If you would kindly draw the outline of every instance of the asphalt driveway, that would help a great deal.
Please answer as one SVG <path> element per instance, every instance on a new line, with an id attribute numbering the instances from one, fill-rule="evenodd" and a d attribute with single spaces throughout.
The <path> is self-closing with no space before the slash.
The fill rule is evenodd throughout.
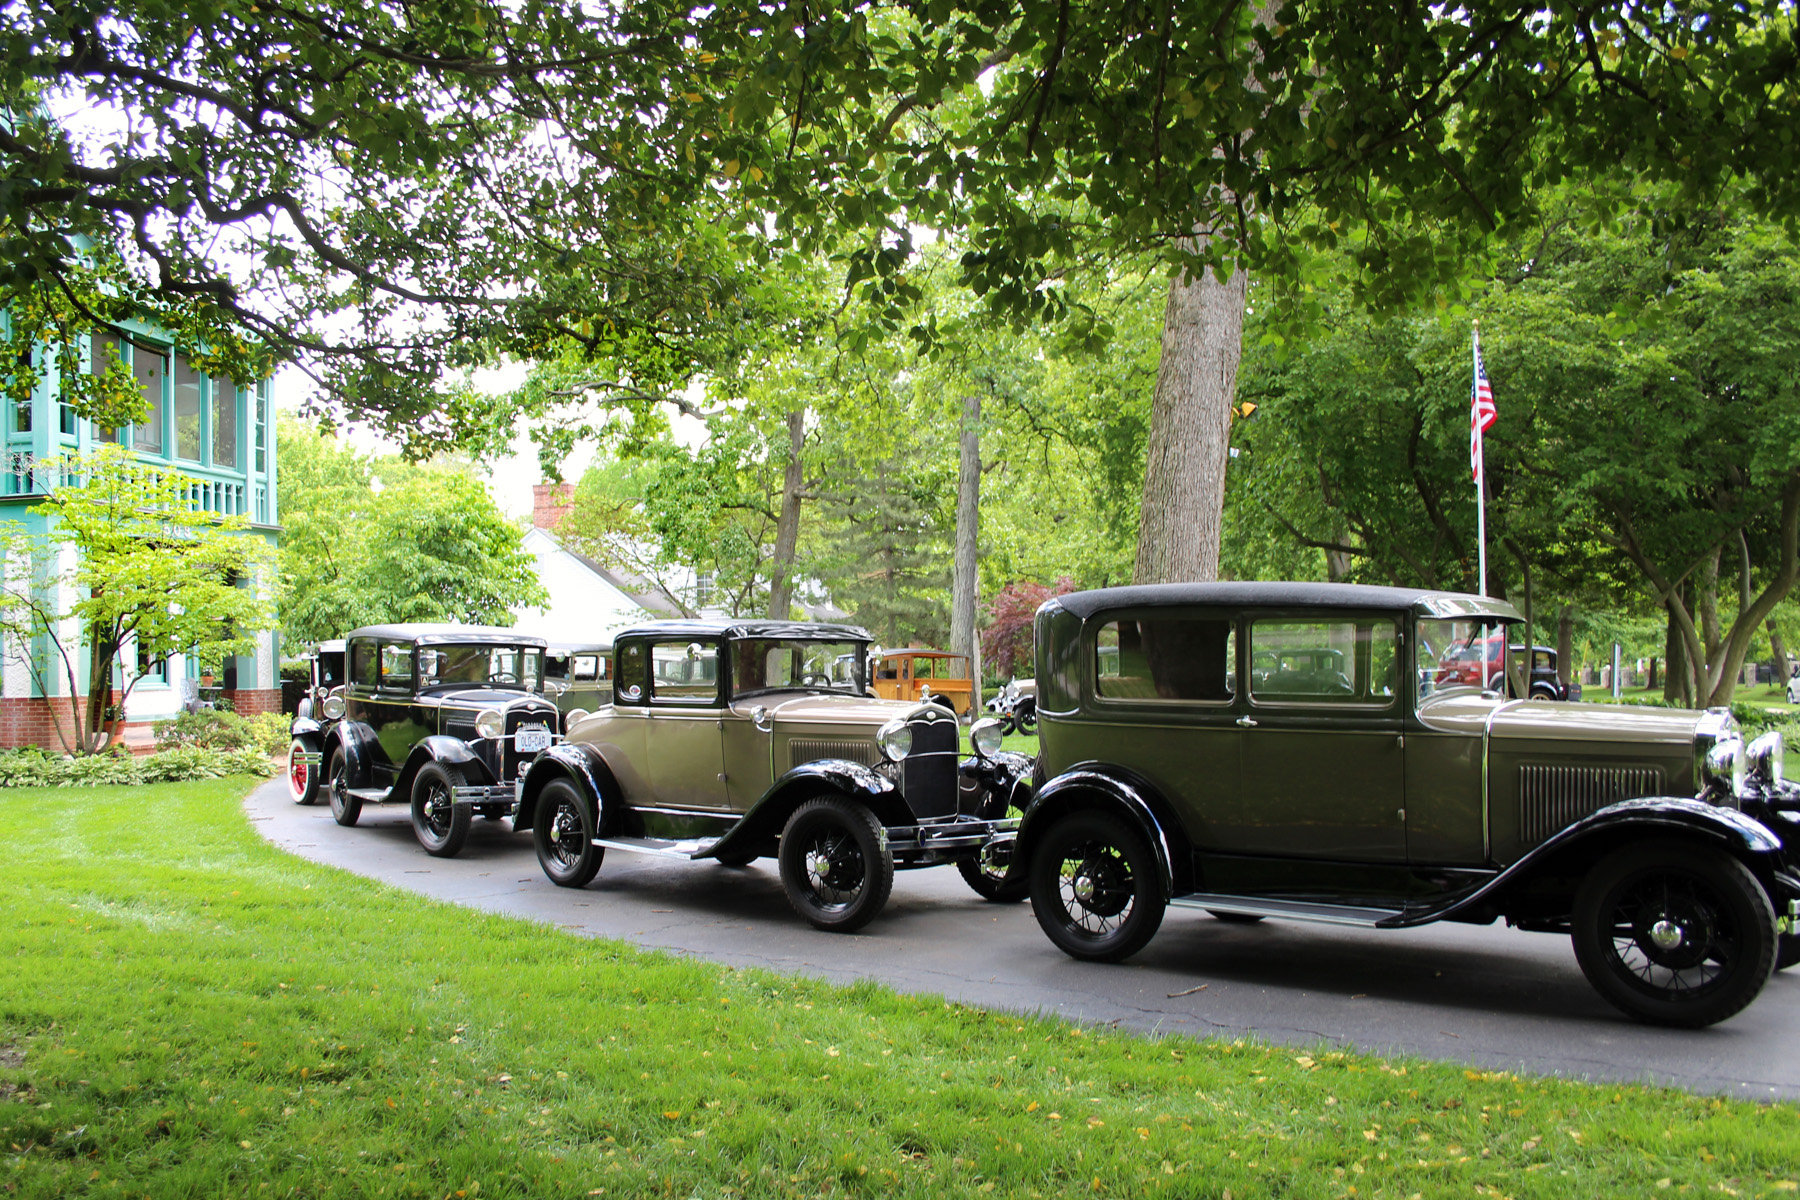
<path id="1" fill-rule="evenodd" d="M 1231 926 L 1198 913 L 1172 909 L 1151 945 L 1124 965 L 1083 964 L 1058 952 L 1037 927 L 1028 904 L 994 906 L 973 895 L 951 867 L 900 873 L 887 910 L 859 934 L 815 932 L 791 911 L 772 860 L 737 869 L 610 851 L 596 879 L 583 890 L 558 889 L 542 875 L 527 835 L 510 833 L 508 823 L 477 820 L 460 857 L 434 860 L 418 848 L 405 808 L 366 806 L 357 828 L 338 827 L 325 806 L 296 807 L 278 778 L 252 792 L 245 809 L 267 840 L 292 853 L 442 900 L 737 966 L 804 974 L 841 982 L 870 978 L 907 992 L 939 994 L 970 1005 L 1058 1016 L 1152 1033 L 1254 1037 L 1276 1043 L 1414 1055 L 1478 1067 L 1610 1081 L 1645 1081 L 1757 1099 L 1800 1097 L 1800 968 L 1779 974 L 1747 1011 L 1709 1030 L 1677 1031 L 1635 1025 L 1602 1001 L 1581 975 L 1566 937 L 1445 924 L 1404 931 L 1375 932 L 1279 921 Z"/>

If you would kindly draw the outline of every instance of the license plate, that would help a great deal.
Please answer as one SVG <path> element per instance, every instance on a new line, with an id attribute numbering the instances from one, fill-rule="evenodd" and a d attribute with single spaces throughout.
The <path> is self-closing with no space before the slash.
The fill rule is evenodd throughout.
<path id="1" fill-rule="evenodd" d="M 522 753 L 540 752 L 549 748 L 551 744 L 551 735 L 548 729 L 542 726 L 522 726 L 515 734 L 515 749 Z"/>

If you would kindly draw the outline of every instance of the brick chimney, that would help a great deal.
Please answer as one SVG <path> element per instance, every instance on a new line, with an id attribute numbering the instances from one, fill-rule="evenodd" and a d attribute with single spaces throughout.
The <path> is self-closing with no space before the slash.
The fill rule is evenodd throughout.
<path id="1" fill-rule="evenodd" d="M 534 527 L 553 531 L 571 509 L 574 485 L 566 482 L 561 484 L 541 483 L 533 485 L 533 506 L 532 523 Z"/>

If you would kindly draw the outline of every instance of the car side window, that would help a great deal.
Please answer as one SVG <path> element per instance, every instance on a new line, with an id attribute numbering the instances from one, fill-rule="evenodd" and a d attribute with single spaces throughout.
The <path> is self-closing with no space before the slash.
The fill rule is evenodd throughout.
<path id="1" fill-rule="evenodd" d="M 587 681 L 596 680 L 601 677 L 599 669 L 600 658 L 595 655 L 580 655 L 574 657 L 572 670 L 568 675 L 576 680 Z"/>
<path id="2" fill-rule="evenodd" d="M 633 642 L 617 651 L 615 665 L 617 684 L 615 693 L 616 699 L 628 703 L 636 703 L 644 700 L 645 657 L 643 644 Z"/>
<path id="3" fill-rule="evenodd" d="M 1096 694 L 1105 699 L 1149 701 L 1229 702 L 1235 695 L 1235 632 L 1230 618 L 1156 618 L 1115 619 L 1102 623 L 1095 634 Z"/>
<path id="4" fill-rule="evenodd" d="M 1255 621 L 1251 627 L 1251 697 L 1263 703 L 1387 704 L 1395 694 L 1397 654 L 1396 623 L 1379 619 L 1291 620 Z"/>
<path id="5" fill-rule="evenodd" d="M 679 704 L 704 705 L 716 703 L 718 696 L 718 646 L 716 642 L 658 642 L 651 647 L 651 697 L 654 701 Z"/>
<path id="6" fill-rule="evenodd" d="M 373 689 L 378 683 L 378 656 L 376 643 L 369 641 L 359 641 L 352 644 L 350 659 L 350 680 L 356 687 Z"/>
<path id="7" fill-rule="evenodd" d="M 410 690 L 413 682 L 412 647 L 410 643 L 386 643 L 381 646 L 379 687 L 388 690 Z"/>

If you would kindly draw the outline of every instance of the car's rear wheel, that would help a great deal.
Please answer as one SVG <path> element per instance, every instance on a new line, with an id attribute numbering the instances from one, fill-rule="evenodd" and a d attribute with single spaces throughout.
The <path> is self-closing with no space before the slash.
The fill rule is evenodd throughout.
<path id="1" fill-rule="evenodd" d="M 1034 849 L 1029 874 L 1031 900 L 1037 920 L 1050 940 L 1071 957 L 1094 961 L 1118 961 L 1142 949 L 1158 929 L 1166 907 L 1151 848 L 1142 834 L 1114 815 L 1097 811 L 1078 811 L 1056 821 Z"/>
<path id="2" fill-rule="evenodd" d="M 318 768 L 308 764 L 305 758 L 311 751 L 302 739 L 296 738 L 291 741 L 287 764 L 287 778 L 290 797 L 295 803 L 305 806 L 316 805 L 319 799 L 320 773 Z"/>
<path id="3" fill-rule="evenodd" d="M 1624 848 L 1603 859 L 1583 881 L 1576 897 L 1572 938 L 1578 962 L 1592 985 L 1611 1003 L 1639 1021 L 1682 1027 L 1701 1027 L 1729 1018 L 1754 1000 L 1768 980 L 1775 964 L 1777 936 L 1774 913 L 1766 893 L 1742 863 L 1719 851 L 1682 842 L 1653 842 Z"/>
<path id="4" fill-rule="evenodd" d="M 1023 865 L 1010 858 L 1004 863 L 996 861 L 991 849 L 984 848 L 976 858 L 958 860 L 956 864 L 960 875 L 972 890 L 983 899 L 998 903 L 1017 903 L 1029 896 L 1030 884 L 1028 872 Z"/>
<path id="5" fill-rule="evenodd" d="M 331 811 L 337 824 L 346 827 L 355 826 L 359 817 L 363 801 L 350 793 L 347 778 L 347 759 L 341 747 L 332 750 L 327 757 L 325 775 L 323 785 L 327 791 Z"/>
<path id="6" fill-rule="evenodd" d="M 430 762 L 423 764 L 414 778 L 411 795 L 411 815 L 416 837 L 428 854 L 439 857 L 454 857 L 464 845 L 471 823 L 471 809 L 454 803 L 454 789 L 464 785 L 465 777 L 459 768 L 441 763 Z"/>
<path id="7" fill-rule="evenodd" d="M 1035 733 L 1038 721 L 1035 704 L 1029 704 L 1017 710 L 1016 723 L 1019 732 L 1027 734 Z"/>
<path id="8" fill-rule="evenodd" d="M 880 822 L 868 808 L 836 796 L 810 800 L 800 805 L 788 819 L 781 835 L 778 860 L 784 887 L 795 910 L 818 929 L 847 933 L 863 927 L 878 914 L 891 894 L 894 871 L 891 856 L 882 842 Z"/>
<path id="9" fill-rule="evenodd" d="M 539 798 L 533 833 L 533 840 L 539 862 L 547 877 L 559 887 L 583 888 L 595 875 L 602 863 L 605 848 L 592 845 L 595 832 L 593 815 L 579 789 L 567 780 L 557 779 L 547 784 Z"/>

